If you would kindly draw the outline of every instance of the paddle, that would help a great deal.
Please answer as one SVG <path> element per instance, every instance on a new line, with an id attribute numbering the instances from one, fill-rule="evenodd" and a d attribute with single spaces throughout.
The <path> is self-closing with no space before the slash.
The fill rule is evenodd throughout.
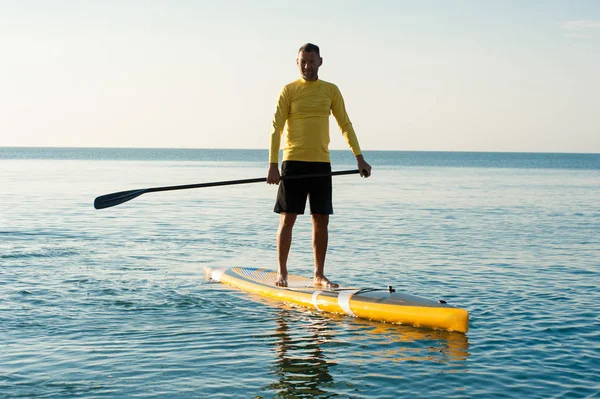
<path id="1" fill-rule="evenodd" d="M 266 182 L 266 177 L 261 178 L 257 178 L 238 180 L 214 182 L 195 184 L 171 186 L 158 187 L 124 191 L 103 195 L 96 198 L 94 202 L 95 209 L 102 209 L 118 205 L 131 200 L 145 193 L 176 190 L 231 185 L 253 183 L 262 182 Z M 333 176 L 359 173 L 359 170 L 344 170 L 327 173 L 303 175 L 287 176 L 282 176 L 280 180 L 289 180 L 294 179 Z"/>

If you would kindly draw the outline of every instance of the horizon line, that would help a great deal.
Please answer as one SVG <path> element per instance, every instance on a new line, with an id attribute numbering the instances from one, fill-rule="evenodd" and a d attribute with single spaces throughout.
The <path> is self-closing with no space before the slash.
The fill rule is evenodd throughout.
<path id="1" fill-rule="evenodd" d="M 117 147 L 93 146 L 89 147 L 75 146 L 6 146 L 0 145 L 0 149 L 5 149 L 9 148 L 16 149 L 73 149 L 92 150 L 94 149 L 107 150 L 188 150 L 192 151 L 199 150 L 216 150 L 220 151 L 227 150 L 233 150 L 237 151 L 244 150 L 262 151 L 269 152 L 268 148 L 220 148 L 216 147 L 212 148 L 180 147 Z M 510 151 L 488 150 L 388 150 L 390 149 L 382 150 L 376 149 L 366 150 L 362 149 L 363 153 L 374 152 L 420 152 L 443 153 L 495 153 L 518 154 L 571 154 L 594 155 L 600 155 L 600 152 L 580 152 L 558 151 Z M 352 152 L 348 149 L 331 149 L 328 151 L 343 152 Z"/>

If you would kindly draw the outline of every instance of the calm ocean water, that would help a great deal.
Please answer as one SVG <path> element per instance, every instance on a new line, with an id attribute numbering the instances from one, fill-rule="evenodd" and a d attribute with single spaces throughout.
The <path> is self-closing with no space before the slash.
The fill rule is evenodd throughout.
<path id="1" fill-rule="evenodd" d="M 0 148 L 0 398 L 353 398 L 443 397 L 454 398 L 600 398 L 600 154 L 518 154 L 498 153 L 366 152 L 366 159 L 374 166 L 373 177 L 343 176 L 334 177 L 334 208 L 326 270 L 329 277 L 345 285 L 387 286 L 432 299 L 444 299 L 471 312 L 470 332 L 462 334 L 391 325 L 323 314 L 251 296 L 228 287 L 203 281 L 203 268 L 233 266 L 276 268 L 275 235 L 279 219 L 272 211 L 276 188 L 262 183 L 147 194 L 119 206 L 98 211 L 92 207 L 95 196 L 128 189 L 262 177 L 266 171 L 266 150 L 196 150 Z M 306 215 L 297 221 L 290 263 L 291 272 L 311 276 L 310 218 Z M 355 168 L 350 151 L 333 152 L 333 170 Z"/>

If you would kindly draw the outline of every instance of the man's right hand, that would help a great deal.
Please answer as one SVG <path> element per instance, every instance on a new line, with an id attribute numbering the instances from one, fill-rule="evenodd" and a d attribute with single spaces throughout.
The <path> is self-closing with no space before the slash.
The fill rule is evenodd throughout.
<path id="1" fill-rule="evenodd" d="M 267 183 L 270 184 L 279 184 L 280 180 L 280 174 L 277 163 L 270 163 L 269 166 L 267 177 Z"/>

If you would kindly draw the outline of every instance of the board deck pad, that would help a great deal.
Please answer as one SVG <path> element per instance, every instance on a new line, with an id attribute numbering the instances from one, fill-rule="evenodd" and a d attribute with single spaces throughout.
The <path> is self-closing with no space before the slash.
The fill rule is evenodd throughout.
<path id="1" fill-rule="evenodd" d="M 452 331 L 467 332 L 469 315 L 465 309 L 456 308 L 442 301 L 436 301 L 386 288 L 347 288 L 325 289 L 314 286 L 313 279 L 296 275 L 288 275 L 288 287 L 276 287 L 277 271 L 261 268 L 252 268 L 234 267 L 232 268 L 207 268 L 204 273 L 208 279 L 230 285 L 240 289 L 273 299 L 315 309 L 322 312 L 339 313 L 370 320 Z"/>
<path id="2" fill-rule="evenodd" d="M 234 271 L 244 277 L 253 281 L 267 285 L 274 285 L 274 283 L 277 279 L 278 275 L 276 271 L 264 269 L 236 268 L 233 268 Z M 292 275 L 288 275 L 287 281 L 288 283 L 288 288 L 313 288 L 314 286 L 313 279 L 304 276 Z"/>

